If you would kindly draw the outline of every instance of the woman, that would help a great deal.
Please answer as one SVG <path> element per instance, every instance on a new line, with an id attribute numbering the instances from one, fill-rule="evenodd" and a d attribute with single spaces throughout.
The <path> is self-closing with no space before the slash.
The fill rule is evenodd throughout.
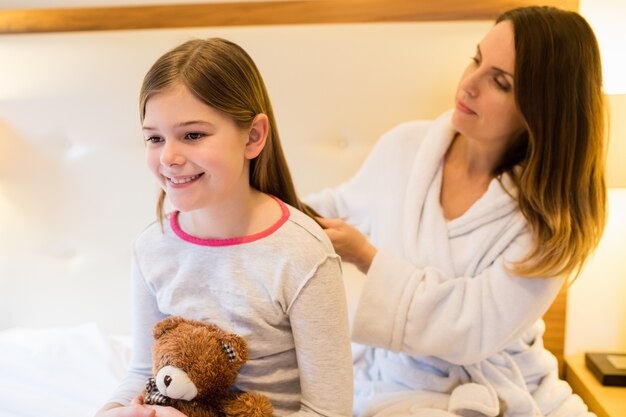
<path id="1" fill-rule="evenodd" d="M 435 120 L 404 123 L 384 135 L 355 177 L 340 186 L 312 196 L 306 201 L 325 218 L 320 220 L 338 253 L 366 274 L 363 292 L 353 322 L 353 340 L 367 346 L 355 356 L 355 413 L 365 415 L 400 415 L 575 416 L 588 415 L 585 406 L 564 381 L 558 381 L 556 360 L 542 345 L 543 322 L 541 318 L 568 277 L 575 276 L 600 239 L 605 222 L 606 196 L 604 173 L 604 111 L 600 60 L 596 38 L 586 21 L 577 13 L 546 7 L 526 7 L 504 13 L 480 43 L 457 88 L 454 109 Z"/>

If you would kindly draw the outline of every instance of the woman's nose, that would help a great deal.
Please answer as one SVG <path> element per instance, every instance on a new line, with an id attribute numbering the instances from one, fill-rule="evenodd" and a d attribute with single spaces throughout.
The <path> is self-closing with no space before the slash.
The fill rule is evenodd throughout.
<path id="1" fill-rule="evenodd" d="M 479 92 L 479 84 L 480 78 L 476 71 L 472 73 L 468 74 L 464 78 L 461 84 L 461 88 L 467 98 L 474 98 L 478 96 Z"/>

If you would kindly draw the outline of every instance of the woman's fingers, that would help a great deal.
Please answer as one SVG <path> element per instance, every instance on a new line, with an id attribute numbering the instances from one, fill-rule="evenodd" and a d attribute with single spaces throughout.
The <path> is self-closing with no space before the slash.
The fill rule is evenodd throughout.
<path id="1" fill-rule="evenodd" d="M 341 225 L 345 223 L 342 219 L 336 218 L 330 218 L 316 217 L 316 219 L 319 223 L 324 229 L 341 227 Z"/>

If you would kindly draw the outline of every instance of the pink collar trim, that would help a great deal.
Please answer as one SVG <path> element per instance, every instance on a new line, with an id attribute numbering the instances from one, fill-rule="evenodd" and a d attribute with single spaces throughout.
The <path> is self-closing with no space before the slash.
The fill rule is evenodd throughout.
<path id="1" fill-rule="evenodd" d="M 206 239 L 193 236 L 188 234 L 181 229 L 178 220 L 179 211 L 170 212 L 170 225 L 175 234 L 182 239 L 191 243 L 204 246 L 228 246 L 249 243 L 261 239 L 270 235 L 280 228 L 289 218 L 290 212 L 286 204 L 278 198 L 271 196 L 273 198 L 277 201 L 281 209 L 282 214 L 278 221 L 267 229 L 255 234 L 241 237 L 222 239 Z"/>

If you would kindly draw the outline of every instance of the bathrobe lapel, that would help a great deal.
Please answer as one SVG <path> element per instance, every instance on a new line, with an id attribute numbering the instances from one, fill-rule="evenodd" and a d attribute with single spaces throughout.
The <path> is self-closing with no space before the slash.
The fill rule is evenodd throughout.
<path id="1" fill-rule="evenodd" d="M 450 248 L 448 243 L 446 225 L 442 215 L 439 200 L 442 176 L 441 170 L 443 158 L 456 132 L 450 122 L 450 113 L 445 113 L 435 121 L 422 143 L 416 155 L 409 178 L 406 191 L 404 213 L 405 222 L 404 237 L 404 256 L 417 265 L 435 265 L 443 269 L 452 276 L 454 271 L 449 269 L 450 263 L 445 260 L 450 258 Z"/>

